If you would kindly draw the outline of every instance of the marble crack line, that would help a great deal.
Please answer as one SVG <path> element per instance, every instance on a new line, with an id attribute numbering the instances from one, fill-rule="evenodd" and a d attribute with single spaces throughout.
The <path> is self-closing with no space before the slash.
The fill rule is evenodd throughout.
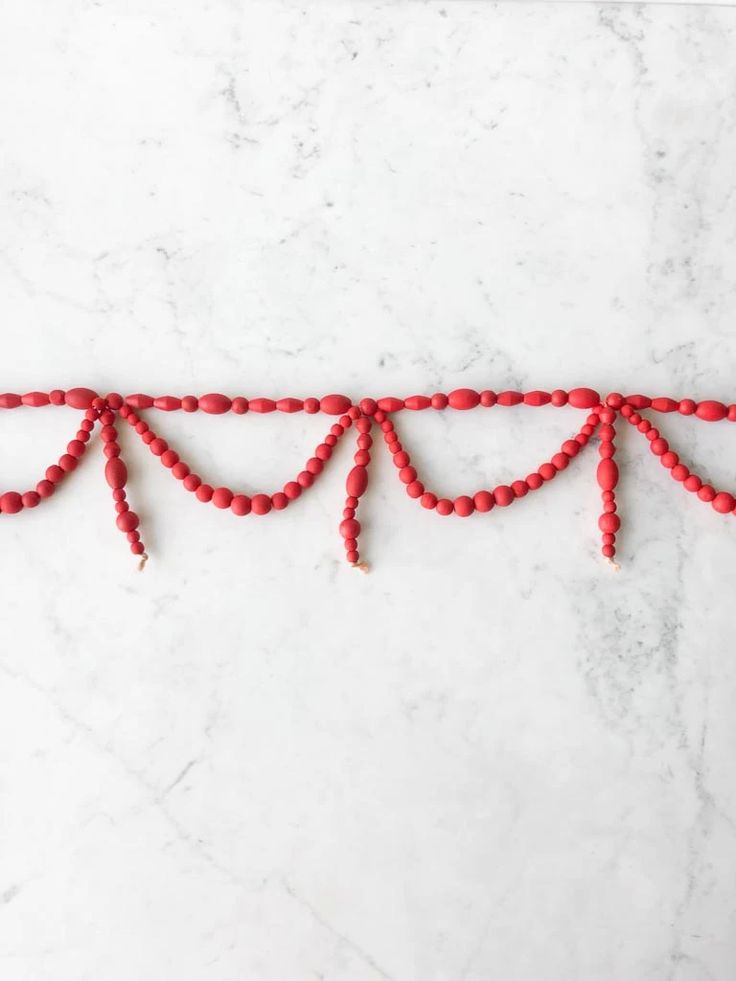
<path id="1" fill-rule="evenodd" d="M 388 981 L 393 981 L 392 976 L 383 969 L 369 953 L 330 924 L 314 906 L 298 894 L 289 882 L 281 877 L 280 884 L 284 890 L 291 899 L 308 912 L 311 917 L 338 942 L 338 944 L 345 947 L 355 954 L 363 963 L 374 971 L 376 975 Z"/>
<path id="2" fill-rule="evenodd" d="M 113 760 L 118 767 L 144 792 L 147 800 L 161 815 L 179 841 L 184 844 L 201 860 L 233 885 L 245 889 L 250 889 L 251 885 L 217 860 L 200 840 L 193 835 L 169 810 L 164 802 L 164 798 L 192 767 L 197 761 L 191 761 L 168 788 L 162 790 L 149 782 L 141 772 L 132 767 L 107 744 L 101 740 L 93 728 L 70 713 L 65 706 L 56 700 L 52 692 L 22 673 L 14 671 L 4 663 L 0 661 L 0 671 L 10 679 L 24 684 L 47 702 L 67 724 L 101 755 Z"/>

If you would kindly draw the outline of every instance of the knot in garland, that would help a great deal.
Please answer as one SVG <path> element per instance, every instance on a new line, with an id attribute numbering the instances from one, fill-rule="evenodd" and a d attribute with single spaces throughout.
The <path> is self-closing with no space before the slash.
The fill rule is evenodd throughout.
<path id="1" fill-rule="evenodd" d="M 98 423 L 106 461 L 104 471 L 115 504 L 116 524 L 143 568 L 148 557 L 139 530 L 140 520 L 127 501 L 128 472 L 121 453 L 116 423 L 122 418 L 179 483 L 199 501 L 240 517 L 284 510 L 314 484 L 342 436 L 353 426 L 357 431 L 356 450 L 346 481 L 346 497 L 339 529 L 349 564 L 360 568 L 358 505 L 368 486 L 374 425 L 379 428 L 408 496 L 439 515 L 464 517 L 508 506 L 551 480 L 575 459 L 597 431 L 600 457 L 596 475 L 602 498 L 602 512 L 598 521 L 604 558 L 614 561 L 616 537 L 621 525 L 614 494 L 620 475 L 616 461 L 616 424 L 620 416 L 645 436 L 651 451 L 682 486 L 721 514 L 736 514 L 736 500 L 730 492 L 716 490 L 688 468 L 641 411 L 676 412 L 709 422 L 736 421 L 736 406 L 713 400 L 700 401 L 611 393 L 603 399 L 593 388 L 529 392 L 458 389 L 446 394 L 361 399 L 356 405 L 349 397 L 335 393 L 318 398 L 244 398 L 211 393 L 200 396 L 99 395 L 90 388 L 0 395 L 0 409 L 66 405 L 83 413 L 78 430 L 57 462 L 48 468 L 34 490 L 0 494 L 0 514 L 13 515 L 32 508 L 53 495 L 60 484 L 75 470 Z M 449 410 L 520 406 L 569 406 L 587 413 L 584 425 L 554 455 L 525 478 L 451 499 L 440 497 L 426 489 L 399 438 L 392 416 L 402 411 Z M 274 494 L 258 493 L 251 496 L 205 483 L 153 429 L 140 413 L 147 409 L 207 413 L 320 413 L 337 418 L 300 473 Z"/>

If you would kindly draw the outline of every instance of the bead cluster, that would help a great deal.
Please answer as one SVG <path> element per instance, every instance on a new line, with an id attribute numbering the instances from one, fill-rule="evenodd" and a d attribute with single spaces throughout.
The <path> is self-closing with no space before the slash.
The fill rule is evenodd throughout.
<path id="1" fill-rule="evenodd" d="M 178 482 L 199 501 L 240 517 L 284 510 L 317 480 L 344 433 L 354 425 L 358 433 L 352 467 L 346 479 L 346 498 L 339 528 L 349 564 L 360 567 L 358 505 L 367 488 L 374 425 L 378 427 L 408 496 L 439 515 L 464 517 L 506 507 L 554 479 L 574 459 L 598 431 L 600 459 L 596 474 L 602 500 L 602 513 L 599 519 L 603 556 L 611 562 L 616 554 L 616 537 L 621 525 L 614 493 L 620 476 L 615 457 L 616 420 L 620 415 L 645 436 L 654 455 L 687 490 L 722 514 L 736 514 L 736 498 L 728 491 L 718 491 L 688 468 L 641 411 L 676 412 L 709 422 L 736 421 L 736 404 L 612 393 L 602 400 L 595 390 L 583 387 L 565 391 L 477 391 L 467 388 L 426 396 L 364 398 L 356 404 L 346 395 L 332 394 L 317 398 L 249 398 L 212 393 L 199 396 L 100 395 L 91 389 L 81 387 L 63 391 L 0 394 L 0 409 L 65 405 L 84 413 L 79 428 L 56 464 L 51 465 L 35 489 L 24 492 L 6 491 L 0 495 L 0 514 L 12 515 L 34 507 L 54 493 L 57 485 L 76 468 L 98 422 L 106 459 L 105 476 L 114 500 L 117 527 L 126 537 L 131 551 L 144 564 L 147 558 L 139 530 L 140 518 L 128 505 L 126 487 L 128 475 L 118 439 L 117 419 L 122 417 Z M 548 460 L 524 478 L 449 499 L 426 488 L 399 437 L 394 416 L 402 411 L 511 407 L 569 406 L 587 412 L 585 424 Z M 140 413 L 151 409 L 166 412 L 245 413 L 320 413 L 337 418 L 298 474 L 275 493 L 244 493 L 206 483 L 152 427 Z"/>

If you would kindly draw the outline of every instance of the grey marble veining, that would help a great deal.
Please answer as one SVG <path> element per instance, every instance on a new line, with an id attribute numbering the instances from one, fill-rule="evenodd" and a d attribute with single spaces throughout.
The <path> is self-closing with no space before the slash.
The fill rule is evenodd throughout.
<path id="1" fill-rule="evenodd" d="M 34 512 L 2 519 L 0 648 L 0 973 L 5 981 L 497 981 L 730 981 L 736 970 L 733 601 L 736 584 L 736 524 L 681 491 L 629 427 L 620 437 L 620 573 L 599 560 L 594 446 L 544 490 L 502 512 L 444 521 L 408 500 L 389 460 L 378 450 L 361 516 L 368 576 L 344 566 L 337 528 L 352 450 L 347 436 L 318 485 L 286 514 L 242 521 L 195 503 L 127 432 L 131 502 L 142 516 L 152 560 L 140 576 L 116 531 L 99 452 L 90 454 L 63 491 Z M 0 283 L 3 392 L 87 384 L 102 390 L 287 395 L 429 393 L 458 387 L 591 387 L 736 401 L 735 271 L 736 11 L 725 6 L 513 3 L 62 2 L 10 1 L 0 13 Z M 432 487 L 453 496 L 524 475 L 550 456 L 580 421 L 570 409 L 416 414 L 399 422 L 402 436 Z M 208 418 L 173 414 L 157 419 L 159 431 L 211 481 L 257 493 L 291 480 L 327 427 L 322 417 Z M 75 430 L 68 409 L 0 412 L 3 489 L 32 487 Z M 667 416 L 660 426 L 682 457 L 719 486 L 734 488 L 733 427 Z"/>

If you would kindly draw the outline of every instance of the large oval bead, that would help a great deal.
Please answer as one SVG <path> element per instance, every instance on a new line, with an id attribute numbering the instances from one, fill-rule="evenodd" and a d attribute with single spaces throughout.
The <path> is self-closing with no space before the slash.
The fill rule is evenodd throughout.
<path id="1" fill-rule="evenodd" d="M 181 409 L 182 403 L 180 398 L 169 396 L 162 396 L 153 400 L 153 407 L 162 411 L 175 411 Z"/>
<path id="2" fill-rule="evenodd" d="M 394 412 L 402 410 L 404 407 L 404 400 L 392 397 L 384 397 L 377 400 L 377 405 L 380 410 L 384 412 Z"/>
<path id="3" fill-rule="evenodd" d="M 90 389 L 81 387 L 68 390 L 65 394 L 65 403 L 75 409 L 89 409 L 94 399 L 98 397 L 96 392 Z"/>
<path id="4" fill-rule="evenodd" d="M 451 408 L 458 410 L 468 410 L 476 407 L 480 402 L 480 395 L 477 391 L 467 388 L 461 388 L 448 393 L 448 403 Z"/>
<path id="5" fill-rule="evenodd" d="M 17 394 L 13 393 L 0 394 L 0 408 L 15 408 L 21 405 L 22 403 L 21 397 Z"/>
<path id="6" fill-rule="evenodd" d="M 251 411 L 258 413 L 268 413 L 276 410 L 276 403 L 274 400 L 267 398 L 257 398 L 249 400 L 249 407 Z"/>
<path id="7" fill-rule="evenodd" d="M 679 409 L 679 402 L 669 398 L 663 397 L 653 398 L 651 402 L 651 408 L 656 411 L 666 413 L 673 412 Z"/>
<path id="8" fill-rule="evenodd" d="M 600 461 L 597 470 L 597 481 L 601 489 L 605 491 L 614 489 L 618 483 L 619 473 L 617 465 L 613 459 L 608 458 Z"/>
<path id="9" fill-rule="evenodd" d="M 210 393 L 202 396 L 198 399 L 199 408 L 206 413 L 213 414 L 223 414 L 230 410 L 232 403 L 231 399 L 224 395 L 216 393 Z"/>
<path id="10" fill-rule="evenodd" d="M 726 405 L 717 401 L 707 400 L 701 402 L 697 405 L 696 412 L 697 417 L 702 420 L 712 422 L 721 420 L 726 417 L 728 411 Z"/>
<path id="11" fill-rule="evenodd" d="M 365 492 L 368 482 L 368 471 L 366 467 L 362 466 L 354 466 L 348 475 L 346 482 L 346 491 L 348 496 L 359 497 Z"/>
<path id="12" fill-rule="evenodd" d="M 600 401 L 600 396 L 598 392 L 589 388 L 582 387 L 571 390 L 568 394 L 568 404 L 575 408 L 582 409 L 590 409 L 597 405 Z"/>
<path id="13" fill-rule="evenodd" d="M 551 394 L 543 391 L 535 390 L 524 394 L 524 404 L 537 407 L 545 405 L 549 403 L 551 399 Z"/>
<path id="14" fill-rule="evenodd" d="M 523 393 L 516 391 L 503 391 L 497 395 L 497 404 L 506 407 L 520 404 L 523 400 Z"/>
<path id="15" fill-rule="evenodd" d="M 125 403 L 129 406 L 135 409 L 143 409 L 152 407 L 154 401 L 152 397 L 144 394 L 139 393 L 126 396 Z M 67 393 L 67 403 L 68 401 L 68 397 L 69 393 Z"/>
<path id="16" fill-rule="evenodd" d="M 108 460 L 105 467 L 105 478 L 109 486 L 113 489 L 118 489 L 124 487 L 127 481 L 127 468 L 123 460 L 119 457 L 113 457 Z"/>
<path id="17" fill-rule="evenodd" d="M 276 407 L 279 412 L 292 413 L 302 411 L 304 406 L 303 399 L 287 398 L 279 399 L 276 403 Z"/>
<path id="18" fill-rule="evenodd" d="M 429 397 L 421 395 L 415 395 L 407 398 L 404 402 L 405 408 L 411 410 L 420 410 L 428 408 L 431 406 L 431 400 Z"/>
<path id="19" fill-rule="evenodd" d="M 50 401 L 49 395 L 47 393 L 37 392 L 30 392 L 23 395 L 21 399 L 23 405 L 34 407 L 38 407 L 48 405 Z"/>
<path id="20" fill-rule="evenodd" d="M 325 396 L 320 400 L 319 407 L 323 413 L 331 415 L 341 415 L 347 412 L 351 405 L 351 401 L 347 396 L 339 394 L 330 394 Z"/>

